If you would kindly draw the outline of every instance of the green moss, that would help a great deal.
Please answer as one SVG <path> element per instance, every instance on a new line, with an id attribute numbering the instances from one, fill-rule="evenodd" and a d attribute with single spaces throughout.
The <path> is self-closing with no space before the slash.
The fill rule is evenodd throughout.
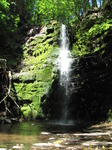
<path id="1" fill-rule="evenodd" d="M 59 49 L 56 43 L 58 38 L 57 37 L 59 34 L 59 28 L 58 30 L 59 25 L 54 21 L 49 25 L 54 28 L 54 32 L 49 34 L 47 34 L 47 33 L 41 36 L 33 37 L 31 41 L 27 42 L 23 45 L 23 53 L 24 57 L 22 63 L 24 64 L 22 68 L 18 78 L 19 80 L 20 81 L 16 83 L 16 81 L 14 84 L 18 99 L 19 100 L 23 102 L 23 105 L 21 106 L 21 110 L 23 114 L 23 116 L 27 119 L 34 119 L 38 117 L 39 116 L 43 117 L 43 113 L 41 107 L 41 99 L 43 96 L 48 94 L 52 85 L 52 83 L 54 79 L 55 74 L 53 72 L 54 63 L 57 58 L 59 54 Z M 29 101 L 29 104 L 24 104 L 25 100 Z"/>
<path id="2" fill-rule="evenodd" d="M 37 81 L 42 81 L 46 82 L 50 80 L 51 80 L 52 76 L 53 78 L 52 70 L 53 72 L 53 67 L 51 66 L 47 67 L 45 67 L 42 69 L 38 71 L 37 75 L 36 79 L 37 77 Z"/>
<path id="3" fill-rule="evenodd" d="M 35 119 L 39 117 L 44 117 L 43 114 L 42 110 L 40 106 L 41 102 L 41 97 L 38 97 L 37 95 L 37 99 L 33 101 L 30 105 L 23 105 L 25 106 L 21 107 L 21 110 L 25 119 Z"/>
<path id="4" fill-rule="evenodd" d="M 108 113 L 107 116 L 108 114 L 108 119 L 106 120 L 111 121 L 112 121 L 112 109 L 109 109 Z"/>
<path id="5" fill-rule="evenodd" d="M 19 100 L 24 100 L 22 99 L 27 100 L 34 100 L 32 99 L 36 96 L 37 84 L 36 82 L 32 83 L 17 83 L 13 84 L 15 85 L 16 92 Z"/>
<path id="6" fill-rule="evenodd" d="M 92 54 L 96 52 L 100 51 L 101 54 L 103 50 L 104 51 L 105 46 L 104 46 L 103 42 L 102 42 L 104 38 L 106 35 L 106 31 L 111 30 L 112 30 L 112 19 L 110 20 L 106 20 L 108 21 L 98 24 L 94 24 L 90 29 L 86 30 L 81 30 L 77 31 L 75 36 L 76 40 L 76 43 L 73 44 L 73 51 L 72 53 L 76 56 L 81 56 L 89 54 Z"/>
<path id="7" fill-rule="evenodd" d="M 107 20 L 108 21 L 101 23 L 103 24 L 96 24 L 91 28 L 90 28 L 88 32 L 88 36 L 96 36 L 98 34 L 103 34 L 101 33 L 107 30 L 111 27 L 112 27 L 111 21 Z"/>
<path id="8" fill-rule="evenodd" d="M 21 110 L 23 114 L 23 115 L 26 119 L 30 119 L 31 117 L 31 108 L 28 106 L 24 107 L 22 107 Z"/>

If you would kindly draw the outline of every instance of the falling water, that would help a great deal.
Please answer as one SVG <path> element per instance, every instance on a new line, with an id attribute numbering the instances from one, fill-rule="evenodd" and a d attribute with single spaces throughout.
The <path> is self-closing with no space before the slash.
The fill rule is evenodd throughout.
<path id="1" fill-rule="evenodd" d="M 61 31 L 61 42 L 60 53 L 59 57 L 60 69 L 60 85 L 63 90 L 62 95 L 62 108 L 60 122 L 68 124 L 66 123 L 69 123 L 69 110 L 68 106 L 70 98 L 69 93 L 69 86 L 70 80 L 69 76 L 70 72 L 71 61 L 69 47 L 69 41 L 67 35 L 66 26 L 62 24 Z"/>

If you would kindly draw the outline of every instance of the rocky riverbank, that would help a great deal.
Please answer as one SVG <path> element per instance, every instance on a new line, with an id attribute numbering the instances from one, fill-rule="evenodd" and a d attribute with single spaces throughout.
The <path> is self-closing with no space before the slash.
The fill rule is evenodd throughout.
<path id="1" fill-rule="evenodd" d="M 112 130 L 111 132 L 112 126 L 112 122 L 99 122 L 101 123 L 94 122 L 90 122 L 76 121 L 74 125 L 72 126 L 65 126 L 57 124 L 31 122 L 25 122 L 14 125 L 5 125 L 0 127 L 0 131 L 3 133 L 0 133 L 0 149 L 5 149 L 3 150 L 12 149 L 19 149 L 26 150 L 24 149 L 35 150 L 46 149 L 55 150 L 59 149 L 74 150 L 111 150 L 112 148 L 112 141 L 111 143 L 112 135 Z M 6 132 L 10 129 L 10 133 Z"/>

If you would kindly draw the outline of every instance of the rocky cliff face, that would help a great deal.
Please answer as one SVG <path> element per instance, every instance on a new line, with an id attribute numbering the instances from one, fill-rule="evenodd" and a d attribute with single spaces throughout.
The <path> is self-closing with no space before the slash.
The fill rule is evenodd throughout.
<path id="1" fill-rule="evenodd" d="M 108 111 L 112 108 L 112 18 L 111 20 L 112 12 L 112 2 L 109 0 L 102 9 L 94 8 L 88 11 L 78 24 L 74 24 L 71 31 L 73 48 L 72 47 L 73 61 L 72 68 L 70 73 L 69 94 L 69 99 L 68 108 L 70 116 L 68 117 L 71 119 L 102 119 L 107 118 Z M 46 105 L 45 103 L 44 110 L 45 114 L 48 114 L 49 118 L 54 119 L 60 119 L 62 96 L 65 91 L 60 86 L 58 80 L 53 83 L 52 89 L 50 93 L 47 98 Z"/>
<path id="2" fill-rule="evenodd" d="M 51 21 L 50 23 L 43 27 L 35 27 L 30 30 L 27 34 L 26 41 L 22 48 L 23 48 L 23 59 L 21 64 L 19 68 L 20 71 L 13 74 L 13 89 L 14 97 L 17 97 L 19 105 L 20 105 L 23 117 L 27 119 L 35 119 L 39 117 L 44 117 L 43 114 L 41 106 L 42 102 L 41 101 L 42 97 L 43 97 L 48 94 L 55 76 L 55 71 L 56 71 L 54 67 L 55 65 L 55 60 L 57 59 L 58 55 L 59 47 L 58 49 L 59 35 L 60 30 L 59 28 L 59 24 L 55 21 Z M 46 102 L 44 98 L 43 103 Z"/>
<path id="3" fill-rule="evenodd" d="M 112 34 L 112 18 L 111 20 L 112 12 L 112 2 L 110 1 L 109 0 L 101 10 L 95 8 L 87 13 L 80 23 L 80 25 L 76 27 L 74 34 L 73 54 L 78 57 L 77 58 L 74 62 L 73 66 L 73 70 L 71 79 L 73 84 L 72 88 L 73 94 L 72 92 L 71 99 L 72 103 L 76 108 L 73 112 L 74 118 L 76 117 L 75 116 L 83 118 L 98 119 L 107 117 L 107 114 L 109 110 L 112 106 L 112 68 Z"/>

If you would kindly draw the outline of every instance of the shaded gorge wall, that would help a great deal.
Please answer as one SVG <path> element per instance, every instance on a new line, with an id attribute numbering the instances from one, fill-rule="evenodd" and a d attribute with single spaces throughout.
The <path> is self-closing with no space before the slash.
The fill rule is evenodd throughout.
<path id="1" fill-rule="evenodd" d="M 112 104 L 112 69 L 111 71 L 112 66 L 112 62 L 108 61 L 107 63 L 105 59 L 106 58 L 101 59 L 100 56 L 96 56 L 91 55 L 93 56 L 88 56 L 79 58 L 75 58 L 73 63 L 71 73 L 70 71 L 69 96 L 68 108 L 69 114 L 68 119 L 74 119 L 72 120 L 79 119 L 89 119 L 96 120 L 103 119 L 107 118 L 107 115 L 110 108 L 111 110 Z M 47 117 L 50 119 L 54 120 L 55 119 L 59 121 L 62 110 L 63 102 L 63 98 L 65 91 L 66 93 L 65 88 L 61 87 L 59 81 L 59 77 L 58 79 L 54 81 L 51 89 L 49 94 L 46 98 L 46 102 L 43 106 L 43 110 Z M 108 62 L 109 66 L 107 68 L 107 64 Z"/>
<path id="2" fill-rule="evenodd" d="M 90 119 L 94 120 L 105 119 L 108 117 L 108 113 L 112 108 L 112 51 L 112 20 L 111 18 L 112 12 L 110 8 L 112 8 L 112 2 L 109 1 L 102 9 L 93 8 L 93 10 L 88 11 L 78 24 L 76 23 L 69 29 L 72 51 L 73 62 L 71 67 L 69 85 L 69 99 L 68 107 L 70 114 L 69 118 L 74 119 Z M 58 119 L 60 118 L 63 94 L 66 91 L 62 88 L 59 83 L 59 74 L 58 78 L 54 81 L 51 89 L 49 95 L 47 95 L 45 105 L 43 105 L 43 110 L 47 117 L 51 119 Z M 109 6 L 109 10 L 108 11 L 108 6 Z"/>

